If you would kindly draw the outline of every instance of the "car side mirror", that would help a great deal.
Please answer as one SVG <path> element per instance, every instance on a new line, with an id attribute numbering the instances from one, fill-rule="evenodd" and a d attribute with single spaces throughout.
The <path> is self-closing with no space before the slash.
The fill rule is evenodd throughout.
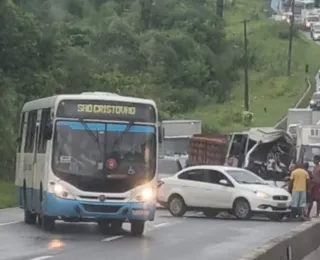
<path id="1" fill-rule="evenodd" d="M 219 184 L 223 185 L 228 186 L 228 184 L 227 180 L 223 179 L 222 178 L 219 182 Z"/>
<path id="2" fill-rule="evenodd" d="M 52 136 L 52 124 L 50 123 L 46 125 L 43 130 L 43 136 L 45 140 L 51 140 Z"/>

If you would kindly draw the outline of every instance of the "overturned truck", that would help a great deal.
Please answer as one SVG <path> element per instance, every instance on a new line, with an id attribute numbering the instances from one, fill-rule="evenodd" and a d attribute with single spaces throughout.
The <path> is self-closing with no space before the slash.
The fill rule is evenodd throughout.
<path id="1" fill-rule="evenodd" d="M 223 136 L 205 135 L 195 135 L 191 138 L 188 153 L 189 154 L 188 165 L 210 164 L 217 165 L 228 164 L 229 158 L 233 158 L 234 166 L 248 169 L 254 172 L 266 181 L 271 181 L 274 183 L 284 181 L 288 174 L 288 170 L 289 166 L 295 157 L 294 141 L 291 135 L 282 130 L 267 127 L 269 128 L 253 128 L 248 131 L 228 134 Z M 277 167 L 275 171 L 269 171 L 268 166 L 270 154 L 275 155 L 279 160 L 279 167 Z"/>

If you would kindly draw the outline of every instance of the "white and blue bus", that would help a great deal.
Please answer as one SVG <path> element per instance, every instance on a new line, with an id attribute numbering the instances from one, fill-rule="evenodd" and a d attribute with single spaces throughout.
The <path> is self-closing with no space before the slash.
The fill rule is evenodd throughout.
<path id="1" fill-rule="evenodd" d="M 16 179 L 15 183 L 18 189 L 18 199 L 20 207 L 24 209 L 25 224 L 39 224 L 46 230 L 54 230 L 56 220 L 61 220 L 69 222 L 97 222 L 102 232 L 107 232 L 113 229 L 121 229 L 123 222 L 131 222 L 131 234 L 139 236 L 143 234 L 145 221 L 154 221 L 156 206 L 156 193 L 158 145 L 162 138 L 162 129 L 159 125 L 157 106 L 153 100 L 121 96 L 113 93 L 97 92 L 86 92 L 81 94 L 67 95 L 60 95 L 34 100 L 25 104 L 22 110 L 18 143 L 16 167 Z"/>

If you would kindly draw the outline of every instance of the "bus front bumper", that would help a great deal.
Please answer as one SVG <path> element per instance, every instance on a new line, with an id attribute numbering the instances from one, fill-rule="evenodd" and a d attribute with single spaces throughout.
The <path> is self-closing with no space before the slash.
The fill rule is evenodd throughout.
<path id="1" fill-rule="evenodd" d="M 47 193 L 43 206 L 45 215 L 68 221 L 83 221 L 94 222 L 101 219 L 120 220 L 125 222 L 129 222 L 133 220 L 153 221 L 155 216 L 156 206 L 155 202 L 146 203 L 140 202 L 97 202 L 78 200 L 62 199 L 51 193 Z"/>

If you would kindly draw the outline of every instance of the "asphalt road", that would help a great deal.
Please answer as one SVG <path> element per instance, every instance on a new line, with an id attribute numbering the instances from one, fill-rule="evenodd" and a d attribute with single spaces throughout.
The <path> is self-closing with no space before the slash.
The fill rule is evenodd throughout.
<path id="1" fill-rule="evenodd" d="M 49 233 L 41 230 L 36 226 L 31 226 L 24 224 L 22 210 L 16 208 L 12 209 L 0 210 L 0 260 L 38 260 L 51 259 L 55 260 L 86 259 L 105 259 L 130 260 L 164 260 L 186 260 L 190 259 L 205 260 L 209 259 L 222 260 L 235 260 L 268 240 L 285 233 L 301 223 L 278 223 L 265 220 L 242 221 L 223 219 L 206 219 L 199 213 L 191 213 L 182 218 L 174 218 L 166 210 L 157 210 L 156 221 L 148 223 L 144 237 L 140 238 L 130 236 L 127 231 L 130 225 L 124 224 L 123 234 L 116 236 L 105 236 L 99 233 L 96 224 L 88 224 L 58 223 L 54 233 Z"/>

